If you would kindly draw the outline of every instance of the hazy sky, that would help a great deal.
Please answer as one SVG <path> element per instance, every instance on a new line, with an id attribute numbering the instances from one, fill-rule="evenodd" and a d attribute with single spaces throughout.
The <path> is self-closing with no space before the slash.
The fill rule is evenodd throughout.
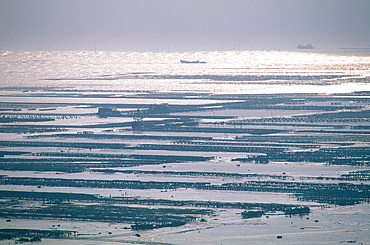
<path id="1" fill-rule="evenodd" d="M 280 50 L 293 49 L 300 43 L 312 42 L 317 48 L 326 49 L 333 47 L 370 47 L 370 0 L 98 0 L 0 0 L 0 40 L 1 50 L 92 50 L 96 49 L 101 50 L 134 51 L 160 51 L 268 49 Z"/>

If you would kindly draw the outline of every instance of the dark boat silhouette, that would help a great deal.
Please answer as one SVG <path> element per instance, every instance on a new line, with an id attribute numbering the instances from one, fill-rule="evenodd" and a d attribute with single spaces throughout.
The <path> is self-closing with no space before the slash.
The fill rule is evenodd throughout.
<path id="1" fill-rule="evenodd" d="M 181 63 L 207 63 L 204 61 L 198 61 L 200 60 L 194 61 L 180 60 Z"/>

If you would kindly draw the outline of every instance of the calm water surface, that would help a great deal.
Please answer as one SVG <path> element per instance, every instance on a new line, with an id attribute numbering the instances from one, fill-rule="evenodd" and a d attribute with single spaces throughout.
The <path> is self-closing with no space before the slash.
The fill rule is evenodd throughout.
<path id="1" fill-rule="evenodd" d="M 222 93 L 313 93 L 318 92 L 331 93 L 361 91 L 370 91 L 370 86 L 368 82 L 370 75 L 370 57 L 364 56 L 349 56 L 299 52 L 267 51 L 240 51 L 206 52 L 160 53 L 112 52 L 95 52 L 85 51 L 71 52 L 56 52 L 1 52 L 0 57 L 0 68 L 2 76 L 0 83 L 0 87 L 22 87 L 88 90 L 137 91 L 188 91 Z M 229 79 L 236 76 L 267 76 L 256 84 L 254 78 L 245 80 Z M 298 80 L 294 77 L 283 82 L 275 76 L 307 76 L 307 79 Z M 204 64 L 181 64 L 180 59 L 206 61 Z M 319 75 L 326 76 L 334 75 L 334 78 L 319 79 L 311 77 Z M 225 78 L 216 80 L 209 79 L 209 76 L 221 76 Z M 191 76 L 198 76 L 194 80 Z"/>

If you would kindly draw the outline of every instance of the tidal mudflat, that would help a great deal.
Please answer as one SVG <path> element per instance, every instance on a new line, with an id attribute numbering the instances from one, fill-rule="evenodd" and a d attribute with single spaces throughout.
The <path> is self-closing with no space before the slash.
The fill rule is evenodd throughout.
<path id="1" fill-rule="evenodd" d="M 43 244 L 277 244 L 366 244 L 369 240 L 369 134 L 370 130 L 369 57 L 321 53 L 315 52 L 259 51 L 185 52 L 172 53 L 88 51 L 0 52 L 0 188 L 0 226 L 1 244 L 35 242 Z M 205 60 L 203 64 L 183 64 L 179 60 Z"/>
<path id="2" fill-rule="evenodd" d="M 360 92 L 329 94 L 314 93 L 254 94 L 227 94 L 184 92 L 116 91 L 106 90 L 52 90 L 19 87 L 2 89 L 0 124 L 0 157 L 1 244 L 36 241 L 40 244 L 338 244 L 367 244 L 369 240 L 370 222 L 369 208 L 370 188 L 370 92 Z"/>

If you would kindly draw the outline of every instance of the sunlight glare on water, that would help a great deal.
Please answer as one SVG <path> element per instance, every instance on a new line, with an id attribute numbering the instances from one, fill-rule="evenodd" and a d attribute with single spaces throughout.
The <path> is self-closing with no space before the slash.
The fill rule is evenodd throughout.
<path id="1" fill-rule="evenodd" d="M 323 92 L 327 93 L 346 92 L 351 92 L 359 90 L 370 90 L 367 83 L 370 76 L 370 57 L 362 56 L 344 56 L 315 53 L 274 51 L 241 51 L 164 53 L 112 52 L 70 51 L 56 52 L 2 52 L 0 58 L 0 65 L 2 76 L 0 83 L 1 87 L 50 87 L 62 89 L 93 90 L 133 90 L 168 91 L 203 91 L 217 93 L 266 93 Z M 298 84 L 295 76 L 319 76 L 317 75 L 327 76 L 334 75 L 338 76 L 326 84 L 321 80 L 320 84 L 329 86 L 316 86 L 313 78 L 301 79 Z M 267 76 L 256 84 L 255 78 L 245 79 L 240 79 L 236 76 Z M 275 80 L 280 80 L 275 76 L 293 76 L 287 79 L 283 83 L 277 84 Z M 180 63 L 181 59 L 192 61 L 203 61 L 207 63 L 185 64 Z M 348 80 L 349 76 L 358 80 Z"/>

